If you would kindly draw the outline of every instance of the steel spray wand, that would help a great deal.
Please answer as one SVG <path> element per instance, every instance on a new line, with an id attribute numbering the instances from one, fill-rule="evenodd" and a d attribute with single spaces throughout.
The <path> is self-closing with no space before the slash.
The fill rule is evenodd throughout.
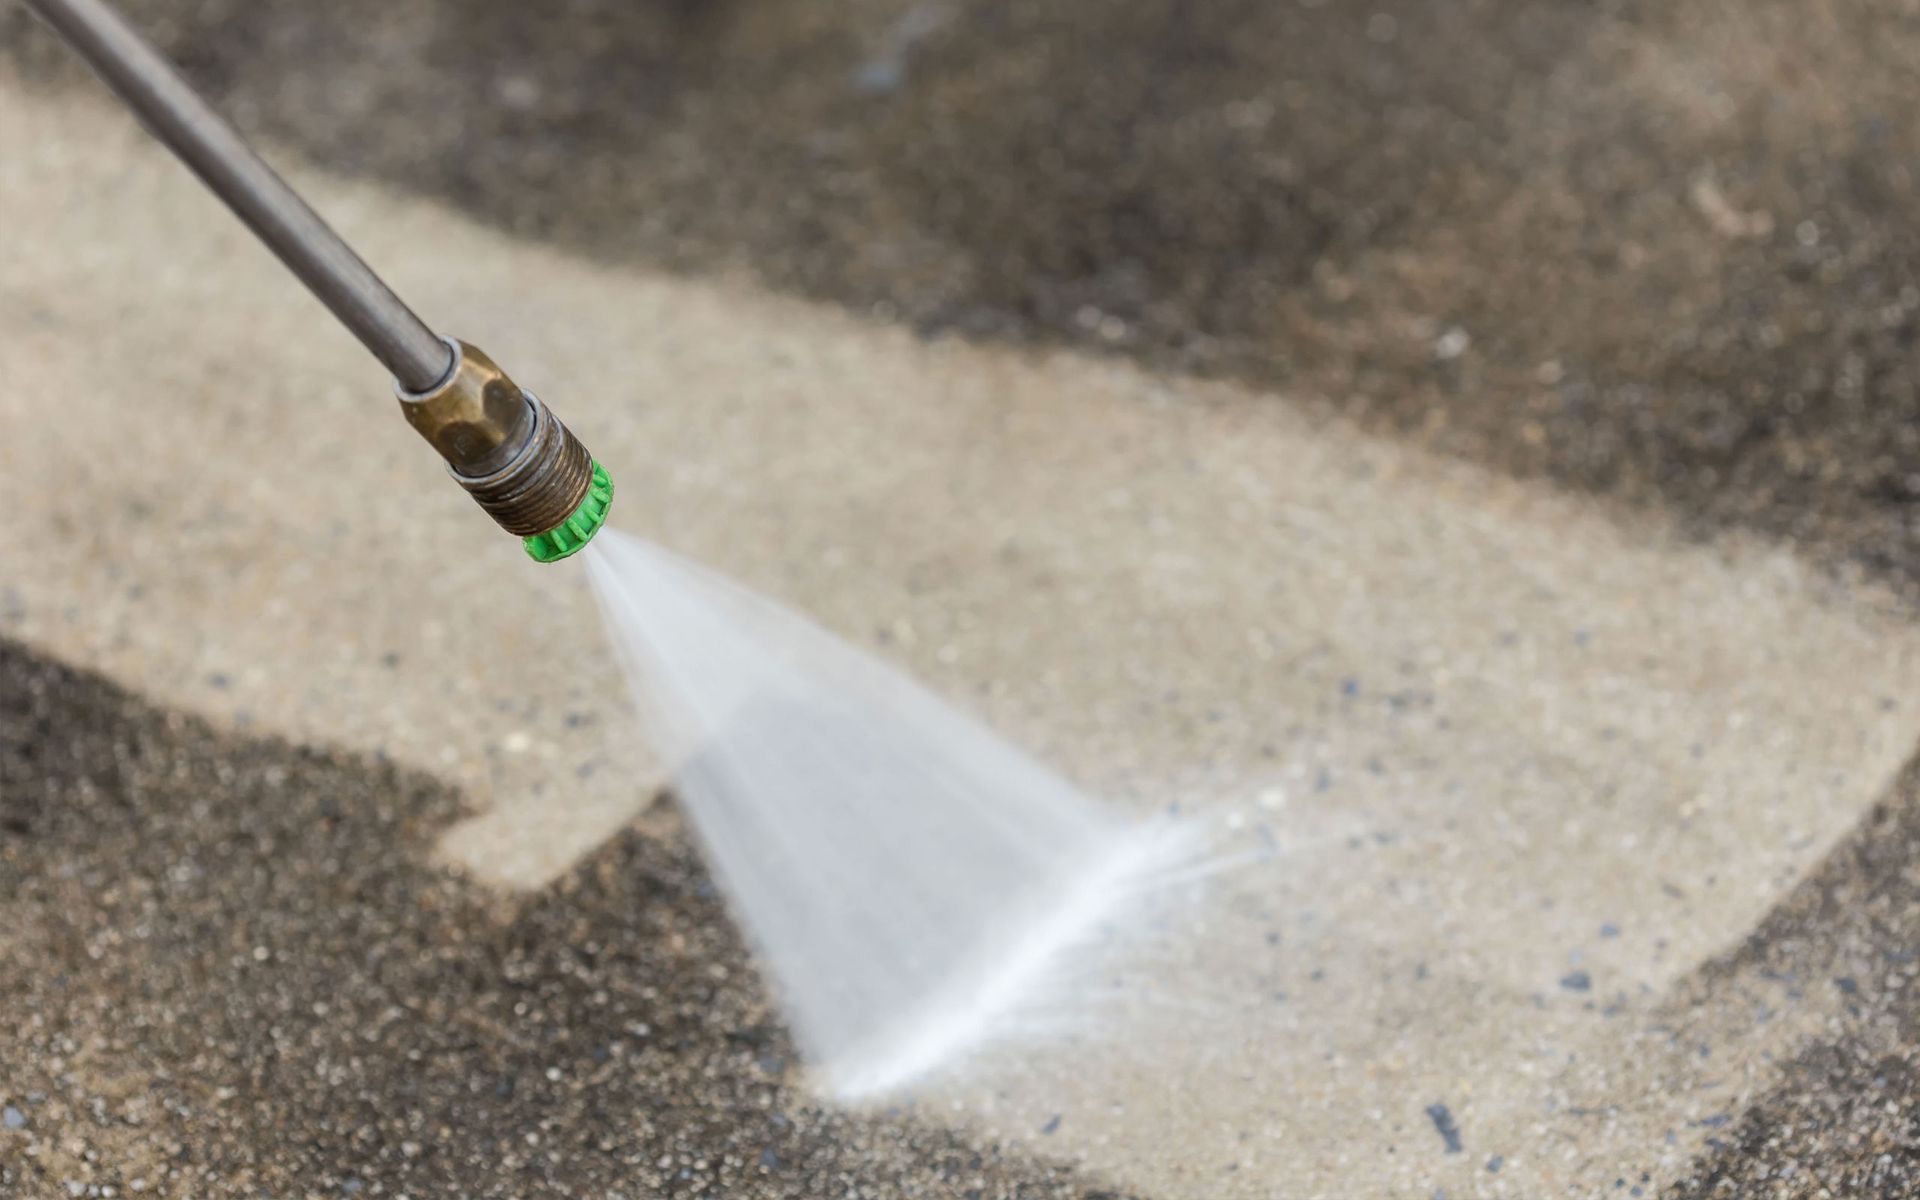
<path id="1" fill-rule="evenodd" d="M 235 213 L 392 374 L 404 418 L 447 462 L 451 474 L 504 530 L 523 539 L 528 554 L 539 562 L 557 561 L 580 550 L 605 522 L 613 487 L 605 471 L 557 417 L 474 346 L 435 334 L 106 0 L 26 0 L 27 5 L 65 40 L 175 154 Z"/>

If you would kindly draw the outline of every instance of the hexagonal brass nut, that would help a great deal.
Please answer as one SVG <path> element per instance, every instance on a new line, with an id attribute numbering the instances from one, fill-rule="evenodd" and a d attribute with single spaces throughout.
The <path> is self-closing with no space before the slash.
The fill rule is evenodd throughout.
<path id="1" fill-rule="evenodd" d="M 447 378 L 430 390 L 423 393 L 397 392 L 405 418 L 459 475 L 484 476 L 500 470 L 524 447 L 533 430 L 535 413 L 525 394 L 486 354 L 463 342 L 447 339 L 457 358 Z"/>

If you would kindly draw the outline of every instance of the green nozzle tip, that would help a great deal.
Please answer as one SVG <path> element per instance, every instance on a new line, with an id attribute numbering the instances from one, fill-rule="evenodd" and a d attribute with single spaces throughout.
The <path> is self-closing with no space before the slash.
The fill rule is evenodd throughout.
<path id="1" fill-rule="evenodd" d="M 573 512 L 559 526 L 524 540 L 524 546 L 529 556 L 539 563 L 550 563 L 564 559 L 580 551 L 604 525 L 613 497 L 613 486 L 606 471 L 597 461 L 593 462 L 591 479 L 586 495 Z"/>

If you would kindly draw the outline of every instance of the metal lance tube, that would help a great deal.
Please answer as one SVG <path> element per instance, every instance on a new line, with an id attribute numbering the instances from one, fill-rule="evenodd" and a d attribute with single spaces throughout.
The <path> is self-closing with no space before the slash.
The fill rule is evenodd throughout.
<path id="1" fill-rule="evenodd" d="M 126 20 L 103 0 L 28 0 L 29 6 L 67 42 L 143 121 L 280 259 L 391 372 L 402 385 L 418 392 L 432 387 L 449 372 L 452 362 L 448 348 L 327 224 L 286 184 Z"/>
<path id="2" fill-rule="evenodd" d="M 26 0 L 28 6 L 66 41 L 144 122 L 273 252 L 366 348 L 392 372 L 406 420 L 445 458 L 454 476 L 505 529 L 523 538 L 529 554 L 542 562 L 565 557 L 580 549 L 604 521 L 611 482 L 560 420 L 475 348 L 436 335 L 106 0 Z"/>

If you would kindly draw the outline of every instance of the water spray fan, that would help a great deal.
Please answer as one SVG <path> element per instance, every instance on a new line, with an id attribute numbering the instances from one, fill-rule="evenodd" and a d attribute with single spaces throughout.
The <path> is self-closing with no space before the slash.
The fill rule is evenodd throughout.
<path id="1" fill-rule="evenodd" d="M 63 38 L 178 157 L 225 203 L 392 374 L 404 419 L 442 456 L 452 476 L 506 532 L 521 538 L 528 556 L 539 562 L 554 562 L 579 552 L 605 524 L 613 493 L 611 479 L 570 430 L 535 394 L 520 387 L 480 349 L 433 332 L 125 19 L 103 0 L 27 0 L 28 5 Z"/>
<path id="2" fill-rule="evenodd" d="M 1058 775 L 892 668 L 791 611 L 660 547 L 603 528 L 613 493 L 607 474 L 548 407 L 473 346 L 436 335 L 316 216 L 103 0 L 28 0 L 394 375 L 401 411 L 483 509 L 542 563 L 572 556 L 600 535 L 585 565 L 639 708 L 730 904 L 766 967 L 800 1047 L 824 1089 L 842 1099 L 872 1099 L 1046 1015 L 1064 951 L 1089 942 L 1128 896 L 1186 844 L 1107 812 Z"/>

